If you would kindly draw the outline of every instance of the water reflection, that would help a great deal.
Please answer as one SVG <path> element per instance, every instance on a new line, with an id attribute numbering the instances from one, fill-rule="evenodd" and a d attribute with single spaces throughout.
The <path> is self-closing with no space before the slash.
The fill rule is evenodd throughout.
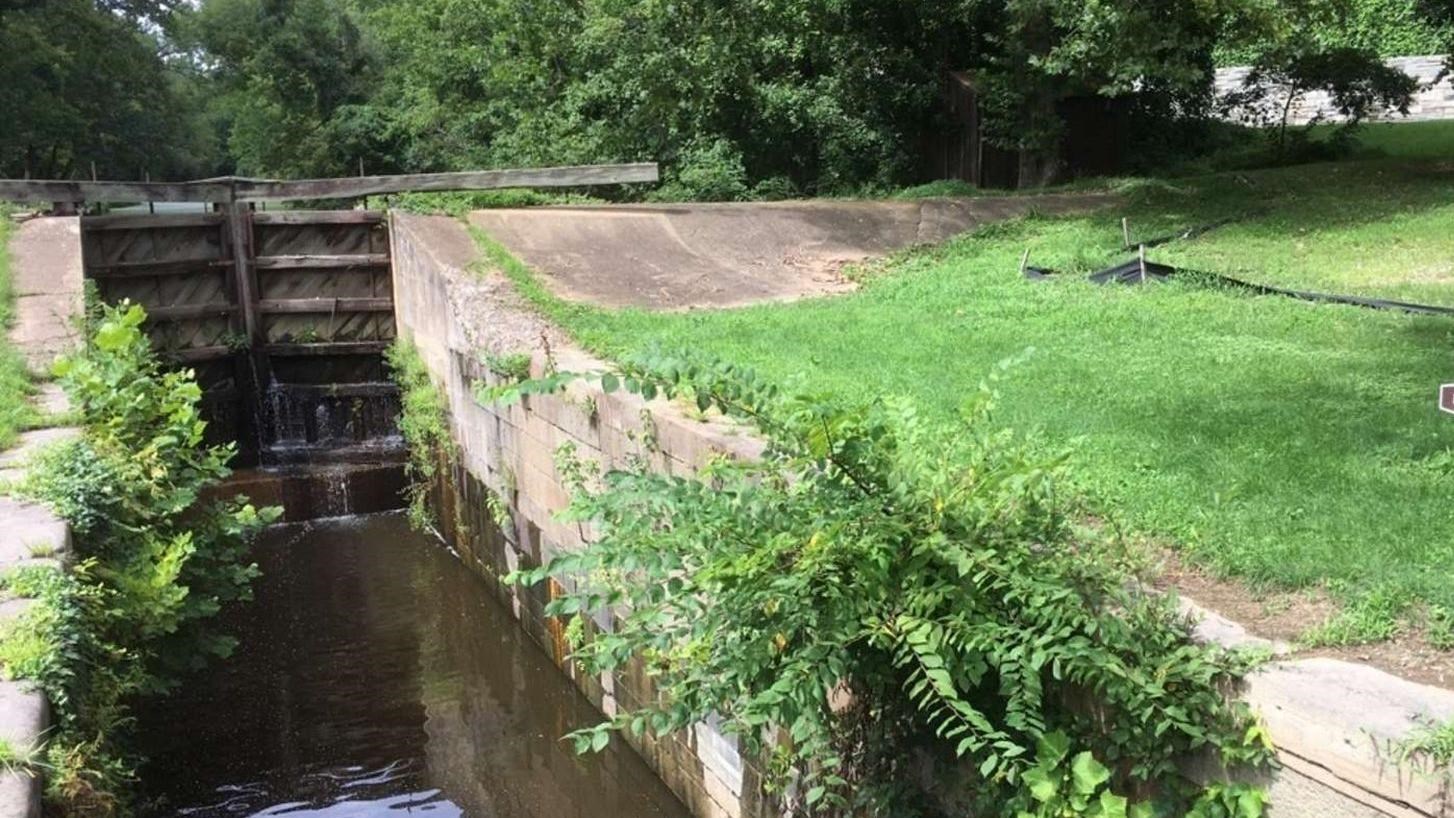
<path id="1" fill-rule="evenodd" d="M 435 541 L 410 532 L 401 516 L 393 515 L 277 529 L 258 548 L 264 573 L 254 603 L 236 611 L 227 624 L 242 643 L 236 655 L 142 715 L 144 750 L 153 758 L 143 775 L 151 815 L 224 816 L 276 815 L 357 818 L 423 811 L 440 818 L 459 815 L 506 818 L 685 818 L 687 812 L 636 755 L 618 741 L 602 756 L 576 757 L 558 736 L 600 718 L 477 581 Z"/>

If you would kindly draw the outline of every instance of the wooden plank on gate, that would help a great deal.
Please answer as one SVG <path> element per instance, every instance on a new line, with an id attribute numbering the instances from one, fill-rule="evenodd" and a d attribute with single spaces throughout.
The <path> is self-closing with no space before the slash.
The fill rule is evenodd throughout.
<path id="1" fill-rule="evenodd" d="M 59 180 L 0 180 L 0 200 L 23 202 L 194 202 L 198 203 L 227 202 L 233 200 L 233 184 L 228 181 L 205 181 L 174 183 L 128 182 L 102 182 Z"/>
<path id="2" fill-rule="evenodd" d="M 328 268 L 357 269 L 385 266 L 389 264 L 389 254 L 350 254 L 342 255 L 320 254 L 297 254 L 289 255 L 258 256 L 252 262 L 257 269 L 284 270 Z"/>
<path id="3" fill-rule="evenodd" d="M 254 224 L 269 225 L 355 224 L 368 224 L 381 223 L 384 219 L 384 213 L 380 211 L 356 210 L 331 210 L 319 211 L 254 212 L 253 217 Z"/>
<path id="4" fill-rule="evenodd" d="M 261 314 L 323 314 L 357 312 L 390 312 L 394 309 L 392 299 L 385 297 L 309 297 L 305 298 L 275 299 L 263 299 L 258 303 Z"/>
<path id="5" fill-rule="evenodd" d="M 232 259 L 224 257 L 204 257 L 185 259 L 144 259 L 105 263 L 92 263 L 87 265 L 88 272 L 95 278 L 132 278 L 158 276 L 186 275 L 210 268 L 227 268 L 233 264 Z"/>
<path id="6" fill-rule="evenodd" d="M 374 354 L 383 353 L 392 342 L 384 341 L 352 341 L 350 342 L 281 343 L 267 344 L 263 349 L 268 355 L 283 357 Z"/>
<path id="7" fill-rule="evenodd" d="M 182 363 L 195 363 L 228 358 L 235 354 L 235 350 L 229 346 L 217 345 L 166 351 L 161 353 Z"/>
<path id="8" fill-rule="evenodd" d="M 163 321 L 176 321 L 203 318 L 213 316 L 231 315 L 235 308 L 231 303 L 202 303 L 200 304 L 186 304 L 166 306 L 156 306 L 146 308 L 148 319 Z"/>
<path id="9" fill-rule="evenodd" d="M 0 200 L 72 204 L 84 202 L 184 202 L 225 204 L 251 200 L 353 199 L 390 193 L 518 188 L 572 187 L 653 182 L 660 180 L 657 163 L 636 163 L 413 174 L 290 181 L 225 177 L 178 183 L 0 179 Z M 282 215 L 274 223 L 287 223 L 288 215 Z"/>
<path id="10" fill-rule="evenodd" d="M 150 229 L 184 227 L 213 227 L 223 223 L 224 217 L 219 213 L 209 212 L 205 213 L 173 214 L 111 214 L 99 216 L 82 216 L 81 221 L 83 230 L 107 230 Z"/>
<path id="11" fill-rule="evenodd" d="M 255 281 L 249 263 L 252 250 L 250 215 L 246 206 L 230 203 L 223 206 L 223 212 L 227 221 L 227 231 L 234 264 L 237 305 L 242 316 L 243 332 L 252 344 L 262 341 L 256 309 L 258 299 Z"/>

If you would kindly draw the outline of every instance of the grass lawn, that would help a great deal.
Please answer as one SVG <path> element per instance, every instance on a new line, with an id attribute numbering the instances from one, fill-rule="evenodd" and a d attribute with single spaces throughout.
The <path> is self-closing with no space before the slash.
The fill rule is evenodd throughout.
<path id="1" fill-rule="evenodd" d="M 1386 155 L 1414 159 L 1441 159 L 1447 161 L 1454 157 L 1454 120 L 1421 122 L 1391 122 L 1373 123 L 1362 126 L 1358 133 L 1358 140 L 1363 151 L 1372 156 Z M 1332 126 L 1317 126 L 1325 129 Z"/>
<path id="2" fill-rule="evenodd" d="M 6 209 L 0 205 L 0 449 L 8 447 L 21 429 L 25 428 L 35 420 L 35 413 L 27 400 L 32 388 L 24 363 L 9 342 L 8 331 L 13 319 L 14 300 L 6 246 L 13 224 Z"/>
<path id="3" fill-rule="evenodd" d="M 1454 160 L 1395 157 L 1128 185 L 1122 203 L 1088 216 L 1026 219 L 990 227 L 941 247 L 909 253 L 878 269 L 855 295 L 746 309 L 667 314 L 593 309 L 556 302 L 528 281 L 526 291 L 583 343 L 607 356 L 655 344 L 708 351 L 771 375 L 858 399 L 893 393 L 911 396 L 926 410 L 948 417 L 999 360 L 1030 353 L 1002 385 L 1002 422 L 1061 441 L 1078 441 L 1079 471 L 1091 493 L 1136 529 L 1174 543 L 1204 565 L 1266 586 L 1327 588 L 1351 604 L 1354 625 L 1326 638 L 1345 642 L 1384 636 L 1395 618 L 1422 616 L 1422 601 L 1454 612 L 1454 418 L 1436 411 L 1436 386 L 1454 380 L 1454 320 L 1322 305 L 1172 284 L 1144 287 L 1095 287 L 1073 276 L 1042 284 L 1022 280 L 1016 269 L 1027 246 L 1034 264 L 1081 272 L 1123 259 L 1119 218 L 1129 216 L 1135 235 L 1148 236 L 1237 214 L 1244 222 L 1151 252 L 1151 257 L 1272 283 L 1454 305 Z M 1425 147 L 1428 134 L 1386 141 Z"/>

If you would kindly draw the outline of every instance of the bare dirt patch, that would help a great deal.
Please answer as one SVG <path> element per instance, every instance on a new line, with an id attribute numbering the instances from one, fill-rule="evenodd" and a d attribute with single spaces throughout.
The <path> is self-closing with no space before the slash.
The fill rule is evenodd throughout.
<path id="1" fill-rule="evenodd" d="M 1166 551 L 1158 571 L 1153 572 L 1152 584 L 1160 590 L 1173 591 L 1203 607 L 1244 626 L 1251 634 L 1289 644 L 1295 657 L 1327 657 L 1367 664 L 1408 680 L 1454 690 L 1454 651 L 1440 650 L 1430 645 L 1421 628 L 1406 625 L 1394 639 L 1383 642 L 1341 647 L 1306 648 L 1298 641 L 1308 629 L 1324 622 L 1339 612 L 1340 606 L 1325 594 L 1313 589 L 1298 591 L 1257 591 L 1238 581 L 1220 578 Z"/>

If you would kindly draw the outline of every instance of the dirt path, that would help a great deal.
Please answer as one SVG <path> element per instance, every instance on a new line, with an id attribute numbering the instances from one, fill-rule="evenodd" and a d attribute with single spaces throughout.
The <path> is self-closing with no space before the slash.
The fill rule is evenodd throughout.
<path id="1" fill-rule="evenodd" d="M 843 267 L 916 245 L 937 243 L 982 225 L 1034 212 L 1055 214 L 1085 211 L 1109 202 L 1102 194 L 1047 194 L 1043 195 L 909 201 L 806 201 L 802 202 L 561 207 L 476 211 L 468 218 L 531 267 L 561 297 L 613 307 L 635 306 L 661 310 L 736 306 L 843 292 L 854 286 L 841 275 Z"/>

